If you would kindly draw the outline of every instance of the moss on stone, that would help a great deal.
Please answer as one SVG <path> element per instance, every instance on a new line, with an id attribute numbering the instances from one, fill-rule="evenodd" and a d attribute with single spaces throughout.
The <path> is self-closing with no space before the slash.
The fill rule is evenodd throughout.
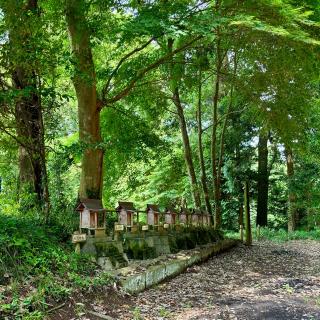
<path id="1" fill-rule="evenodd" d="M 142 260 L 148 259 L 156 257 L 156 253 L 155 248 L 148 246 L 145 240 L 142 240 L 136 241 L 134 239 L 130 240 L 127 247 L 125 251 L 129 259 Z"/>

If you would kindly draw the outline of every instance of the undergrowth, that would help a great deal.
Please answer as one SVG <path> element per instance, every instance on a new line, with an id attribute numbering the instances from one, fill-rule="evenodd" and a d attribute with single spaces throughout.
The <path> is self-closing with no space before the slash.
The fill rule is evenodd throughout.
<path id="1" fill-rule="evenodd" d="M 258 240 L 269 240 L 278 242 L 282 242 L 292 240 L 320 240 L 320 229 L 316 229 L 308 231 L 302 230 L 297 230 L 293 232 L 288 232 L 287 230 L 283 229 L 260 228 L 260 236 L 258 236 L 257 229 L 253 229 L 252 232 L 253 239 Z M 225 231 L 224 233 L 226 237 L 235 238 L 239 239 L 239 233 L 232 231 Z M 244 232 L 244 238 L 245 236 L 245 230 Z"/>
<path id="2" fill-rule="evenodd" d="M 87 256 L 75 254 L 74 249 L 70 242 L 70 233 L 61 226 L 55 223 L 45 226 L 30 217 L 0 215 L 0 318 L 19 319 L 42 319 L 46 311 L 76 292 L 97 286 L 108 284 L 111 279 L 107 273 L 103 273 L 91 259 Z"/>

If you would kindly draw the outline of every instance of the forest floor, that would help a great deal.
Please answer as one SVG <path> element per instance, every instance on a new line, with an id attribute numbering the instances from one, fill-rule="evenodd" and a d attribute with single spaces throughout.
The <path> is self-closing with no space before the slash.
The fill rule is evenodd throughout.
<path id="1" fill-rule="evenodd" d="M 252 247 L 239 246 L 229 251 L 214 257 L 202 264 L 191 267 L 184 273 L 175 278 L 154 287 L 142 293 L 132 296 L 119 292 L 111 291 L 93 295 L 85 304 L 87 308 L 120 320 L 155 320 L 166 319 L 189 320 L 221 319 L 256 320 L 260 319 L 281 320 L 320 319 L 320 242 L 308 240 L 280 243 L 267 241 L 255 242 Z M 74 319 L 99 319 L 90 314 L 86 313 Z M 55 317 L 50 319 L 63 319 L 63 309 Z"/>

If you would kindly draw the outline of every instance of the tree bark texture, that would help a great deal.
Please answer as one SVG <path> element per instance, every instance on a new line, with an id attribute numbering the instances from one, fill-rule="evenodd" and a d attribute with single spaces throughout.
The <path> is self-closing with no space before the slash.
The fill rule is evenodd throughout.
<path id="1" fill-rule="evenodd" d="M 267 226 L 268 202 L 269 179 L 268 160 L 268 132 L 260 132 L 259 136 L 258 149 L 258 170 L 257 193 L 258 191 L 257 198 L 257 215 L 256 226 Z"/>
<path id="2" fill-rule="evenodd" d="M 100 199 L 102 195 L 103 165 L 103 150 L 99 144 L 101 143 L 100 126 L 100 113 L 97 102 L 96 79 L 95 70 L 90 41 L 90 33 L 85 16 L 86 10 L 84 0 L 66 0 L 66 16 L 75 66 L 75 73 L 73 78 L 73 82 L 77 96 L 78 106 L 79 134 L 80 141 L 84 148 L 82 163 L 81 178 L 79 192 L 79 197 L 88 198 Z"/>
<path id="3" fill-rule="evenodd" d="M 9 31 L 9 37 L 12 50 L 12 78 L 13 86 L 17 92 L 17 98 L 15 104 L 15 112 L 17 139 L 19 143 L 19 188 L 21 192 L 36 192 L 39 203 L 45 214 L 45 218 L 48 218 L 50 204 L 49 197 L 44 134 L 44 129 L 40 91 L 41 83 L 32 65 L 26 65 L 26 61 L 30 60 L 28 55 L 30 51 L 28 48 L 32 45 L 33 37 L 32 32 L 28 28 L 29 20 L 37 18 L 39 16 L 37 0 L 30 0 L 25 3 L 21 1 L 8 4 L 8 11 L 4 12 L 10 17 L 8 17 L 12 22 L 12 27 Z M 20 19 L 18 24 L 17 14 L 18 12 Z"/>

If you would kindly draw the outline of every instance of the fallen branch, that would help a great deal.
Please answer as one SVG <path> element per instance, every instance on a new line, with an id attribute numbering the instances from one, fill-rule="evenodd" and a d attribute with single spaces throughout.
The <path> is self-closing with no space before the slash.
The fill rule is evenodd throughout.
<path id="1" fill-rule="evenodd" d="M 60 309 L 65 306 L 66 303 L 63 303 L 55 307 L 48 310 L 47 313 L 50 313 L 59 309 Z"/>
<path id="2" fill-rule="evenodd" d="M 97 317 L 101 319 L 108 320 L 115 320 L 115 319 L 109 316 L 102 314 L 92 311 L 88 311 L 90 310 L 86 311 L 88 313 Z"/>

